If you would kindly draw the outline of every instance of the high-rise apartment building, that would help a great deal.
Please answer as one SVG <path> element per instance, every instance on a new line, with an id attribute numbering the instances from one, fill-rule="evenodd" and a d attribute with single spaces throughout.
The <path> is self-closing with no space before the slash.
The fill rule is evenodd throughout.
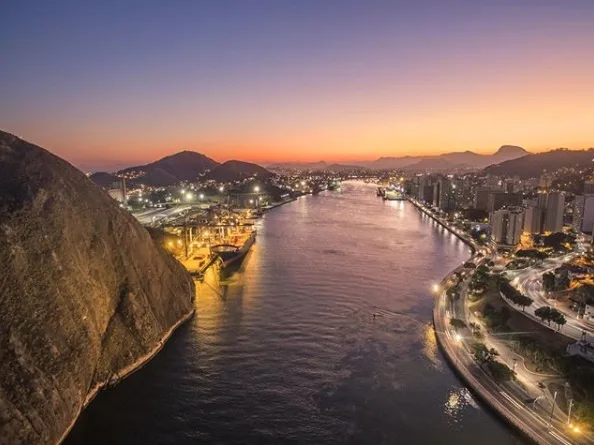
<path id="1" fill-rule="evenodd" d="M 493 240 L 498 244 L 510 246 L 515 246 L 519 244 L 524 226 L 524 209 L 520 207 L 511 207 L 494 211 L 490 215 L 491 231 Z"/>
<path id="2" fill-rule="evenodd" d="M 547 197 L 545 214 L 543 232 L 562 232 L 563 228 L 563 221 L 565 210 L 565 194 L 562 192 L 550 192 Z"/>
<path id="3" fill-rule="evenodd" d="M 593 231 L 594 221 L 594 194 L 588 194 L 590 195 L 576 196 L 573 206 L 573 219 L 572 226 L 575 232 L 580 233 L 589 233 Z"/>

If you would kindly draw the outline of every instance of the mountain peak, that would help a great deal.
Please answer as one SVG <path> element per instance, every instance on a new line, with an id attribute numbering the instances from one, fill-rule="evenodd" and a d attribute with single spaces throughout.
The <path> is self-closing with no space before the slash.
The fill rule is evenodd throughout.
<path id="1" fill-rule="evenodd" d="M 526 155 L 530 153 L 523 148 L 519 146 L 509 145 L 504 145 L 499 148 L 495 154 L 496 155 Z"/>

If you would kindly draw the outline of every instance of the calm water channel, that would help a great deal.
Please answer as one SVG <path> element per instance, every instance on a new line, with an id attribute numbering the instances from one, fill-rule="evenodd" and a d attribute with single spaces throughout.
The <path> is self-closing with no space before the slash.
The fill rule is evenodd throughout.
<path id="1" fill-rule="evenodd" d="M 118 386 L 101 394 L 82 415 L 66 443 L 107 445 L 166 444 L 453 444 L 462 445 L 519 444 L 523 443 L 475 401 L 454 376 L 438 351 L 431 327 L 432 299 L 429 286 L 469 256 L 468 248 L 406 202 L 385 202 L 375 197 L 375 188 L 359 183 L 345 183 L 342 191 L 305 197 L 270 212 L 259 223 L 258 241 L 237 273 L 223 281 L 211 274 L 199 288 L 194 319 L 181 328 L 156 358 Z"/>

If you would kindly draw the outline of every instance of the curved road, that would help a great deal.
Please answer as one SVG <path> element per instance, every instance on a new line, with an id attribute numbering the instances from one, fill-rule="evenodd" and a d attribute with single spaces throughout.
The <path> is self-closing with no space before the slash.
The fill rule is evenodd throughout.
<path id="1" fill-rule="evenodd" d="M 461 298 L 454 304 L 450 304 L 447 298 L 446 289 L 442 289 L 435 302 L 434 315 L 434 327 L 438 341 L 447 357 L 470 387 L 498 412 L 527 436 L 539 444 L 548 445 L 567 445 L 578 443 L 575 438 L 571 438 L 554 425 L 550 425 L 548 416 L 542 412 L 535 411 L 522 399 L 516 394 L 499 385 L 478 365 L 465 345 L 464 338 L 449 329 L 449 318 L 454 317 L 467 322 L 465 298 Z M 411 200 L 418 207 L 461 238 L 477 251 L 478 247 L 473 240 L 457 229 L 449 227 L 448 223 L 440 218 L 420 204 Z M 486 260 L 474 254 L 469 261 L 479 263 Z M 459 266 L 450 275 L 463 270 L 463 266 Z M 492 249 L 486 248 L 488 254 L 492 254 Z M 554 419 L 553 424 L 562 424 Z M 468 282 L 463 285 L 465 290 Z M 448 276 L 443 282 L 447 282 Z"/>

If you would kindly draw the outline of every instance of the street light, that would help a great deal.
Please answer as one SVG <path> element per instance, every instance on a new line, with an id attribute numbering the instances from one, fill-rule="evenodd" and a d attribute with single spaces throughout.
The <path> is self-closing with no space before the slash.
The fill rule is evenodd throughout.
<path id="1" fill-rule="evenodd" d="M 258 193 L 260 190 L 260 188 L 257 184 L 254 188 L 254 192 Z"/>
<path id="2" fill-rule="evenodd" d="M 218 192 L 222 192 L 220 193 L 224 192 L 224 187 L 222 186 L 220 186 L 218 190 L 220 191 Z"/>
<path id="3" fill-rule="evenodd" d="M 438 293 L 440 289 L 440 286 L 437 284 L 433 284 L 432 289 L 432 290 L 434 293 Z"/>
<path id="4" fill-rule="evenodd" d="M 462 336 L 458 333 L 456 333 L 454 337 L 455 341 L 459 343 L 462 341 Z"/>
<path id="5" fill-rule="evenodd" d="M 199 199 L 202 200 L 204 199 L 204 194 L 202 193 L 199 194 Z"/>

